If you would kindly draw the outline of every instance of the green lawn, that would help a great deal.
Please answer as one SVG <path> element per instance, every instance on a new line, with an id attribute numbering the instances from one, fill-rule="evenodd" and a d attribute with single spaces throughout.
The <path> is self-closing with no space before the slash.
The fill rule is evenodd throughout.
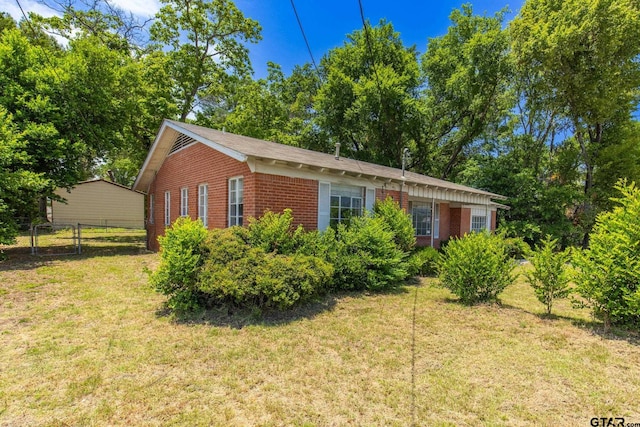
<path id="1" fill-rule="evenodd" d="M 640 350 L 637 334 L 616 330 L 604 337 L 600 323 L 592 323 L 587 312 L 572 310 L 568 302 L 558 303 L 554 318 L 542 317 L 543 307 L 521 281 L 503 293 L 503 306 L 462 307 L 431 278 L 393 293 L 372 295 L 351 294 L 328 297 L 288 314 L 273 314 L 259 320 L 247 313 L 210 312 L 187 319 L 179 319 L 162 309 L 164 298 L 149 288 L 144 268 L 156 268 L 159 256 L 128 245 L 126 238 L 121 247 L 92 250 L 82 256 L 32 257 L 24 250 L 9 249 L 10 260 L 0 263 L 0 425 L 232 425 L 315 426 L 338 425 L 589 425 L 592 417 L 625 417 L 626 421 L 640 423 Z"/>

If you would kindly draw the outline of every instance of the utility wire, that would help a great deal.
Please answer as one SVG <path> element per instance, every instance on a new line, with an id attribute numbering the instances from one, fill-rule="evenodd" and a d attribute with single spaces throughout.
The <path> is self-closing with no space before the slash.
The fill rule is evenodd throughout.
<path id="1" fill-rule="evenodd" d="M 300 29 L 309 54 L 313 65 L 316 72 L 320 81 L 322 80 L 319 70 L 316 63 L 311 49 L 307 38 L 301 21 L 294 3 L 294 0 L 290 0 L 294 13 Z"/>
<path id="2" fill-rule="evenodd" d="M 380 97 L 380 108 L 382 108 L 382 96 L 383 96 L 377 71 L 375 64 L 375 58 L 373 54 L 373 50 L 371 44 L 369 32 L 370 25 L 368 25 L 366 20 L 365 20 L 362 2 L 361 0 L 358 0 L 360 13 L 361 18 L 365 35 L 365 39 L 370 59 L 371 67 L 373 71 L 376 84 Z"/>

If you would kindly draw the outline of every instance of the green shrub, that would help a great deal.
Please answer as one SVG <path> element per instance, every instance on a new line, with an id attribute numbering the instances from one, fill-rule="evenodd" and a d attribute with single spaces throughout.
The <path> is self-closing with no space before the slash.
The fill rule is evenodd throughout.
<path id="1" fill-rule="evenodd" d="M 368 216 L 351 218 L 349 225 L 339 224 L 335 231 L 329 230 L 322 234 L 321 246 L 324 248 L 327 259 L 334 267 L 333 288 L 343 290 L 379 290 L 388 289 L 400 284 L 408 276 L 408 266 L 405 258 L 405 253 L 398 248 L 394 242 L 394 234 L 382 218 Z"/>
<path id="2" fill-rule="evenodd" d="M 290 256 L 277 254 L 276 252 L 267 253 L 263 248 L 250 246 L 251 235 L 249 230 L 237 226 L 228 229 L 212 230 L 205 243 L 208 255 L 198 282 L 198 290 L 206 297 L 208 305 L 231 305 L 239 307 L 255 309 L 266 309 L 273 308 L 283 310 L 326 290 L 330 283 L 333 271 L 332 266 L 317 257 L 300 254 Z"/>
<path id="3" fill-rule="evenodd" d="M 394 236 L 393 240 L 399 249 L 404 252 L 408 252 L 412 250 L 416 243 L 415 231 L 411 218 L 392 198 L 388 197 L 383 201 L 376 201 L 374 205 L 374 216 L 382 219 L 387 225 L 389 230 L 393 232 Z"/>
<path id="4" fill-rule="evenodd" d="M 508 238 L 504 238 L 504 242 L 506 246 L 506 250 L 509 257 L 513 259 L 521 260 L 526 258 L 531 251 L 530 246 L 522 238 L 518 237 L 510 237 Z"/>
<path id="5" fill-rule="evenodd" d="M 285 209 L 282 214 L 266 211 L 262 217 L 258 219 L 251 217 L 248 221 L 248 236 L 251 246 L 256 247 L 261 247 L 266 252 L 276 252 L 282 254 L 290 254 L 295 252 L 301 235 L 305 233 L 300 225 L 295 230 L 292 225 L 293 217 L 291 209 Z"/>
<path id="6" fill-rule="evenodd" d="M 570 258 L 569 251 L 555 252 L 559 241 L 548 236 L 542 240 L 539 246 L 527 258 L 534 270 L 525 272 L 525 276 L 532 287 L 539 301 L 545 305 L 547 314 L 551 314 L 552 307 L 554 299 L 565 298 L 570 294 L 569 281 L 566 264 Z"/>
<path id="7" fill-rule="evenodd" d="M 408 260 L 409 268 L 409 273 L 412 275 L 426 276 L 433 275 L 437 272 L 437 261 L 440 253 L 434 248 L 430 247 L 421 247 L 415 249 L 411 254 Z"/>
<path id="8" fill-rule="evenodd" d="M 199 270 L 204 262 L 204 249 L 202 244 L 206 237 L 207 232 L 201 221 L 193 221 L 188 218 L 179 218 L 171 227 L 166 229 L 165 235 L 159 237 L 160 250 L 160 264 L 158 268 L 150 277 L 150 281 L 157 291 L 169 296 L 168 303 L 169 307 L 180 310 L 190 310 L 198 307 L 202 301 L 202 296 L 197 289 L 197 285 Z"/>
<path id="9" fill-rule="evenodd" d="M 577 292 L 585 299 L 585 305 L 591 308 L 595 316 L 603 319 L 607 329 L 612 324 L 640 325 L 640 189 L 633 184 L 626 186 L 624 182 L 619 182 L 616 188 L 622 193 L 622 197 L 613 200 L 620 204 L 611 211 L 599 214 L 596 219 L 596 224 L 590 237 L 590 246 L 588 250 L 576 251 L 573 258 L 573 263 L 576 268 L 575 280 Z"/>
<path id="10" fill-rule="evenodd" d="M 438 260 L 437 267 L 442 285 L 452 291 L 464 304 L 471 304 L 479 302 L 498 301 L 498 296 L 515 278 L 512 272 L 516 264 L 507 254 L 503 239 L 499 236 L 483 232 L 468 234 L 461 238 L 451 239 Z"/>

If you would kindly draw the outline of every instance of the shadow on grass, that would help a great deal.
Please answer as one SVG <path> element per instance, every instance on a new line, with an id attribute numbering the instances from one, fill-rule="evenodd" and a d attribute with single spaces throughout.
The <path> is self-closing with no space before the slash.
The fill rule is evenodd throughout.
<path id="1" fill-rule="evenodd" d="M 82 254 L 70 254 L 48 253 L 41 250 L 39 255 L 31 255 L 31 247 L 17 246 L 2 248 L 7 259 L 0 261 L 0 271 L 17 270 L 29 270 L 48 265 L 54 262 L 66 262 L 90 259 L 96 257 L 131 255 L 135 256 L 151 253 L 145 249 L 145 244 L 132 245 L 106 246 L 82 246 Z"/>
<path id="2" fill-rule="evenodd" d="M 181 312 L 170 309 L 166 305 L 156 311 L 156 316 L 169 318 L 176 323 L 185 325 L 194 324 L 241 329 L 248 326 L 258 325 L 263 326 L 278 326 L 305 319 L 312 319 L 320 314 L 332 311 L 339 300 L 346 298 L 361 299 L 378 295 L 394 295 L 405 294 L 409 292 L 408 287 L 421 286 L 419 280 L 409 280 L 401 286 L 376 292 L 366 291 L 341 291 L 319 296 L 312 300 L 295 306 L 291 309 L 282 311 L 276 310 L 255 310 L 223 306 L 192 312 Z"/>
<path id="3" fill-rule="evenodd" d="M 156 316 L 173 318 L 174 323 L 188 325 L 207 325 L 219 327 L 228 327 L 234 329 L 241 329 L 248 326 L 278 326 L 304 319 L 311 319 L 324 312 L 332 311 L 339 299 L 337 295 L 331 294 L 319 297 L 312 301 L 301 304 L 289 310 L 283 311 L 272 310 L 262 312 L 255 310 L 225 307 L 214 308 L 193 312 L 181 312 L 175 311 L 165 306 L 156 312 Z"/>

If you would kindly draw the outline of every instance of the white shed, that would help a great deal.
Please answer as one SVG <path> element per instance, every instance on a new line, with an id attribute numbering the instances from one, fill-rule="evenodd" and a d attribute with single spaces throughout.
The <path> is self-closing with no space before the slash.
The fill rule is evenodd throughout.
<path id="1" fill-rule="evenodd" d="M 52 201 L 51 206 L 51 222 L 55 224 L 78 224 L 98 226 L 108 226 L 132 228 L 144 228 L 144 194 L 133 190 L 125 186 L 101 179 L 79 182 L 69 191 L 65 189 L 57 189 L 56 194 L 65 199 L 67 203 Z"/>

